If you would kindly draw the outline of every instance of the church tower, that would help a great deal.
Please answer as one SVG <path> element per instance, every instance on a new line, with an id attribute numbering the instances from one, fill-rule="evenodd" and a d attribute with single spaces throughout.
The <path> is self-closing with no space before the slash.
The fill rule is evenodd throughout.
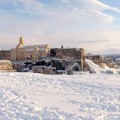
<path id="1" fill-rule="evenodd" d="M 16 46 L 19 47 L 24 46 L 24 40 L 22 36 L 21 36 L 19 40 L 19 44 Z"/>

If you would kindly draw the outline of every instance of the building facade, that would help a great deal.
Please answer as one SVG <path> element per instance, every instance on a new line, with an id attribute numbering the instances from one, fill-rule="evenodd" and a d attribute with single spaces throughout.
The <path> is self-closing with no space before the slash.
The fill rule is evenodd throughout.
<path id="1" fill-rule="evenodd" d="M 10 50 L 0 50 L 0 59 L 9 60 L 11 60 L 11 54 Z"/>
<path id="2" fill-rule="evenodd" d="M 60 59 L 75 60 L 79 60 L 79 63 L 81 71 L 85 70 L 84 69 L 84 65 L 85 55 L 85 49 L 81 48 L 66 48 L 60 47 L 62 48 L 57 48 L 51 49 L 50 54 L 51 57 L 60 58 Z"/>
<path id="3" fill-rule="evenodd" d="M 64 59 L 83 59 L 85 56 L 85 49 L 81 48 L 53 48 L 55 49 L 51 49 L 50 55 L 53 57 Z"/>
<path id="4" fill-rule="evenodd" d="M 20 61 L 24 60 L 22 61 L 27 60 L 36 60 L 40 58 L 47 57 L 49 54 L 50 49 L 48 45 L 49 44 L 39 45 L 27 45 L 29 46 L 24 45 L 24 41 L 23 37 L 20 37 L 19 42 L 19 43 L 16 47 L 16 48 L 11 49 L 11 61 Z"/>

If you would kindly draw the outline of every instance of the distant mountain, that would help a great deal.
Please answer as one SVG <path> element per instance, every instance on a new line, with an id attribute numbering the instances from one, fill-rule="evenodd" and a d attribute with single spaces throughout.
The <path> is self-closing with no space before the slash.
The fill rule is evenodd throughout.
<path id="1" fill-rule="evenodd" d="M 103 56 L 109 57 L 120 58 L 120 54 L 107 54 Z"/>
<path id="2" fill-rule="evenodd" d="M 108 56 L 114 56 L 115 57 L 120 56 L 120 48 L 112 48 L 105 50 L 103 53 L 103 55 Z"/>

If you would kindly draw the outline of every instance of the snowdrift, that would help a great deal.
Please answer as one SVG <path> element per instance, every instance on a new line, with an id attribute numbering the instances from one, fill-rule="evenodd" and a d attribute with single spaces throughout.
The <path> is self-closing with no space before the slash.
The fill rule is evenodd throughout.
<path id="1" fill-rule="evenodd" d="M 110 68 L 107 66 L 104 67 L 106 68 L 101 68 L 96 64 L 94 63 L 90 60 L 86 59 L 86 62 L 89 67 L 89 69 L 91 73 L 95 73 L 100 74 L 100 73 L 113 74 L 120 74 L 120 69 L 114 69 Z"/>

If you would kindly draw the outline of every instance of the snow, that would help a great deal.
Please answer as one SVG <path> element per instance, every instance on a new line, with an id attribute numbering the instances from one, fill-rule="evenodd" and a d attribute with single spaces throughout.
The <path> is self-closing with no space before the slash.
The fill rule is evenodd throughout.
<path id="1" fill-rule="evenodd" d="M 86 61 L 90 68 L 90 70 L 94 72 L 95 73 L 99 73 L 103 71 L 104 71 L 104 70 L 94 63 L 90 60 L 86 59 Z"/>
<path id="2" fill-rule="evenodd" d="M 120 61 L 120 58 L 116 58 L 116 61 Z"/>
<path id="3" fill-rule="evenodd" d="M 11 61 L 9 60 L 0 60 L 0 63 L 11 63 Z"/>
<path id="4" fill-rule="evenodd" d="M 30 51 L 34 51 L 34 48 L 28 48 L 25 50 Z"/>
<path id="5" fill-rule="evenodd" d="M 87 74 L 71 75 L 46 75 L 31 73 L 0 73 L 0 120 L 120 120 L 120 75 L 100 74 Z"/>
<path id="6" fill-rule="evenodd" d="M 120 64 L 120 58 L 116 58 L 115 60 L 117 64 Z"/>
<path id="7" fill-rule="evenodd" d="M 109 66 L 104 66 L 104 68 L 100 67 L 98 67 L 100 66 L 94 63 L 90 60 L 86 59 L 86 63 L 87 63 L 89 67 L 91 72 L 94 73 L 99 74 L 103 73 L 108 74 L 120 74 L 120 69 L 115 69 L 107 67 Z"/>
<path id="8" fill-rule="evenodd" d="M 45 51 L 47 49 L 45 48 L 38 48 L 42 51 Z"/>

